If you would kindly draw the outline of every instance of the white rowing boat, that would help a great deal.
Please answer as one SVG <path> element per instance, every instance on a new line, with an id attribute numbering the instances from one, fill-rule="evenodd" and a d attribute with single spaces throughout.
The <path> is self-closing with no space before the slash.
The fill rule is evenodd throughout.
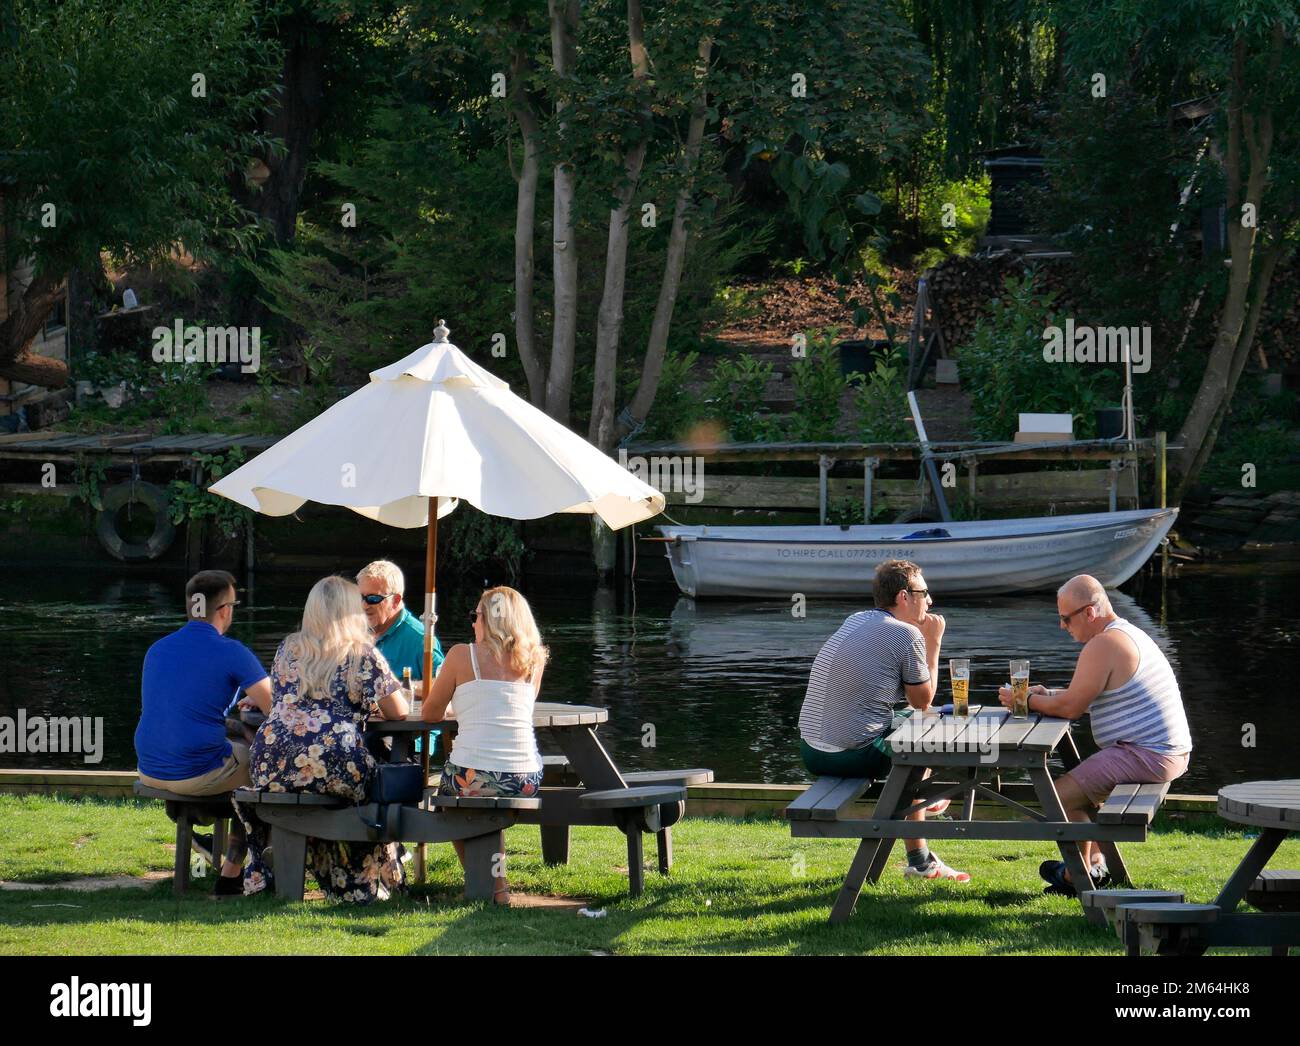
<path id="1" fill-rule="evenodd" d="M 1115 587 L 1132 577 L 1158 547 L 1177 518 L 1177 508 L 1011 519 L 918 524 L 840 526 L 659 526 L 677 584 L 689 597 L 788 598 L 796 593 L 824 596 L 869 596 L 875 566 L 889 559 L 908 559 L 921 565 L 929 585 L 945 595 L 992 595 L 1053 589 L 1078 573 L 1092 574 L 1107 587 Z"/>

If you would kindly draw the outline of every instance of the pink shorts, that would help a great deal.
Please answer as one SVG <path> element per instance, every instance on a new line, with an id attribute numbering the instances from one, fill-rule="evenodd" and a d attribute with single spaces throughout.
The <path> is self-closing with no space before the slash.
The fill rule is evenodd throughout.
<path id="1" fill-rule="evenodd" d="M 1190 753 L 1172 756 L 1162 754 L 1125 742 L 1118 742 L 1114 745 L 1100 750 L 1066 774 L 1094 805 L 1100 805 L 1108 796 L 1113 787 L 1120 783 L 1158 783 L 1172 781 L 1181 776 L 1188 767 Z"/>

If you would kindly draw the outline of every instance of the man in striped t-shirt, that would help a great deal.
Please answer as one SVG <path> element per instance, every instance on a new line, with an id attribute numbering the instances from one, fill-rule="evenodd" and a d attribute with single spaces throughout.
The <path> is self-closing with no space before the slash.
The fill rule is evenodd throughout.
<path id="1" fill-rule="evenodd" d="M 813 775 L 878 778 L 888 775 L 893 750 L 885 739 L 892 725 L 895 705 L 905 699 L 914 711 L 929 708 L 937 686 L 940 645 L 945 626 L 944 618 L 927 612 L 931 601 L 920 567 L 908 561 L 894 560 L 883 563 L 876 570 L 873 586 L 875 609 L 852 614 L 822 647 L 814 661 L 799 720 L 801 756 Z M 971 876 L 948 867 L 920 840 L 908 841 L 906 876 L 967 882 Z M 945 800 L 913 813 L 909 819 L 924 820 L 926 809 L 939 814 L 949 803 Z"/>
<path id="2" fill-rule="evenodd" d="M 1168 783 L 1187 770 L 1192 745 L 1183 703 L 1173 670 L 1163 652 L 1144 632 L 1116 615 L 1103 586 L 1090 575 L 1075 576 L 1057 593 L 1058 621 L 1076 642 L 1084 644 L 1070 686 L 1058 690 L 1032 685 L 1029 696 L 1031 711 L 1075 720 L 1089 711 L 1092 732 L 1099 751 L 1057 780 L 1056 787 L 1067 814 L 1072 821 L 1089 821 L 1091 810 L 1103 803 L 1116 783 Z M 1062 861 L 1046 861 L 1039 869 L 1049 892 L 1073 895 L 1075 891 Z M 1108 885 L 1109 878 L 1099 846 L 1091 841 L 1082 843 L 1083 855 L 1097 889 Z M 1003 686 L 998 694 L 1004 706 L 1012 703 L 1010 687 Z"/>

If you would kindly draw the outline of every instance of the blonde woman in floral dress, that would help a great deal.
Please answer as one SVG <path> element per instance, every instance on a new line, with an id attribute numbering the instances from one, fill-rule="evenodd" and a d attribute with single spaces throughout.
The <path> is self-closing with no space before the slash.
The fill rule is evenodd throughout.
<path id="1" fill-rule="evenodd" d="M 250 774 L 253 786 L 261 790 L 326 794 L 357 802 L 365 801 L 376 763 L 364 744 L 363 733 L 369 719 L 378 712 L 391 719 L 404 717 L 408 710 L 400 685 L 383 656 L 373 646 L 357 584 L 335 575 L 317 582 L 308 595 L 300 631 L 287 636 L 279 647 L 270 674 L 273 698 L 272 710 L 250 746 Z M 332 899 L 363 903 L 385 899 L 405 885 L 398 844 L 347 843 L 308 838 L 307 861 L 323 891 Z M 273 880 L 263 854 L 269 839 L 267 828 L 247 806 L 238 810 L 248 830 L 250 858 L 245 874 L 245 894 L 267 890 Z"/>

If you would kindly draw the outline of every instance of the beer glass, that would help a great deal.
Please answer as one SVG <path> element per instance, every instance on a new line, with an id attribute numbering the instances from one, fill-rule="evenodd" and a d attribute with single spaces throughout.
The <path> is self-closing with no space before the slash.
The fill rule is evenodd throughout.
<path id="1" fill-rule="evenodd" d="M 966 717 L 970 714 L 968 701 L 970 673 L 970 659 L 960 658 L 950 659 L 950 677 L 952 689 L 953 707 L 953 714 L 957 717 Z"/>
<path id="2" fill-rule="evenodd" d="M 1015 659 L 1010 661 L 1010 676 L 1013 702 L 1012 711 L 1012 718 L 1026 719 L 1029 713 L 1028 704 L 1029 678 L 1030 662 L 1026 659 Z"/>

